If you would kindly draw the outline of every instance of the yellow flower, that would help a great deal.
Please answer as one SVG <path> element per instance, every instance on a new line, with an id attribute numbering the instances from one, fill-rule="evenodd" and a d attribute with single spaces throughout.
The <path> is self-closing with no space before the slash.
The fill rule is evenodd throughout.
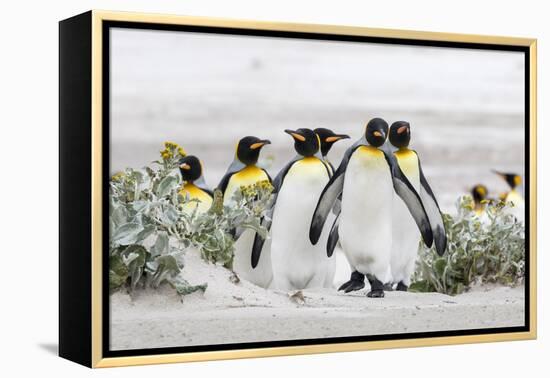
<path id="1" fill-rule="evenodd" d="M 165 160 L 166 160 L 172 157 L 172 153 L 168 150 L 167 149 L 160 151 L 161 157 Z"/>
<path id="2" fill-rule="evenodd" d="M 174 143 L 175 142 L 166 141 L 164 144 L 167 150 L 168 149 L 175 149 L 179 147 L 178 144 Z"/>
<path id="3" fill-rule="evenodd" d="M 117 182 L 121 181 L 124 176 L 124 174 L 123 172 L 119 172 L 115 174 L 111 177 L 111 179 L 112 181 Z"/>
<path id="4" fill-rule="evenodd" d="M 178 147 L 178 152 L 181 156 L 185 157 L 186 156 L 186 152 L 185 151 L 182 147 Z"/>

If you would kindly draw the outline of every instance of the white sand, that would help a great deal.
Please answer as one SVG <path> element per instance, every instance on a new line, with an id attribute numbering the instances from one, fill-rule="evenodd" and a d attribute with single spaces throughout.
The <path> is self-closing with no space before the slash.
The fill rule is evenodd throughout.
<path id="1" fill-rule="evenodd" d="M 184 275 L 193 284 L 208 282 L 208 288 L 204 294 L 197 293 L 180 298 L 169 286 L 157 291 L 149 290 L 135 292 L 131 297 L 127 293 L 119 292 L 111 295 L 111 346 L 112 350 L 214 344 L 366 335 L 519 326 L 523 325 L 524 315 L 524 288 L 493 287 L 489 288 L 478 288 L 468 293 L 454 297 L 433 293 L 425 294 L 394 292 L 387 292 L 385 299 L 371 299 L 366 297 L 367 289 L 350 294 L 338 293 L 335 289 L 309 290 L 303 292 L 305 303 L 293 300 L 285 293 L 262 289 L 242 280 L 235 284 L 231 282 L 231 273 L 224 268 L 203 262 L 196 253 L 187 253 Z"/>

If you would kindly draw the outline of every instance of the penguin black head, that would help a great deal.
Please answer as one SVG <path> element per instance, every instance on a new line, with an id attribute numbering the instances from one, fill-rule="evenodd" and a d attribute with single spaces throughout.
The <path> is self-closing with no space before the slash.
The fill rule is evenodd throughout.
<path id="1" fill-rule="evenodd" d="M 518 186 L 520 185 L 522 181 L 521 177 L 517 174 L 513 173 L 504 173 L 494 170 L 492 171 L 495 173 L 505 180 L 512 190 L 513 190 Z"/>
<path id="2" fill-rule="evenodd" d="M 368 122 L 366 127 L 365 136 L 369 144 L 375 147 L 380 147 L 385 143 L 388 133 L 388 125 L 386 121 L 380 118 L 374 118 Z"/>
<path id="3" fill-rule="evenodd" d="M 315 155 L 319 151 L 320 145 L 320 138 L 313 130 L 305 128 L 301 128 L 296 130 L 292 130 L 286 129 L 285 132 L 293 137 L 295 142 L 294 146 L 297 153 L 305 157 L 309 157 Z"/>
<path id="4" fill-rule="evenodd" d="M 390 128 L 389 137 L 390 143 L 394 146 L 398 148 L 405 148 L 409 146 L 411 136 L 410 131 L 410 123 L 403 121 L 397 121 L 392 124 Z"/>
<path id="5" fill-rule="evenodd" d="M 471 193 L 474 200 L 476 204 L 480 204 L 483 200 L 487 199 L 488 194 L 488 190 L 486 186 L 480 184 L 473 186 Z"/>
<path id="6" fill-rule="evenodd" d="M 332 130 L 325 128 L 317 128 L 313 130 L 319 137 L 321 142 L 321 152 L 323 157 L 327 156 L 334 143 L 337 141 L 350 138 L 347 134 L 335 134 Z"/>
<path id="7" fill-rule="evenodd" d="M 266 144 L 272 143 L 268 139 L 263 139 L 263 140 L 253 136 L 246 136 L 239 141 L 237 146 L 236 155 L 239 161 L 246 165 L 253 165 L 257 163 L 259 157 L 260 151 Z"/>
<path id="8" fill-rule="evenodd" d="M 192 155 L 188 155 L 179 160 L 179 167 L 181 175 L 183 180 L 188 182 L 192 182 L 200 178 L 202 174 L 202 166 L 200 160 L 196 157 Z"/>

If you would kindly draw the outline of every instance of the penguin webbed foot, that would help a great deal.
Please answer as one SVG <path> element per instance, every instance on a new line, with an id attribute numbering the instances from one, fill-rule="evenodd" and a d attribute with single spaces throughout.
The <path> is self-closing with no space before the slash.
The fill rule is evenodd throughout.
<path id="1" fill-rule="evenodd" d="M 400 291 L 407 292 L 408 290 L 408 286 L 406 285 L 401 281 L 397 284 L 396 291 Z"/>
<path id="2" fill-rule="evenodd" d="M 384 289 L 384 284 L 375 277 L 374 276 L 368 275 L 367 277 L 369 281 L 371 286 L 371 290 L 367 293 L 367 297 L 372 298 L 382 298 L 385 296 Z"/>
<path id="3" fill-rule="evenodd" d="M 365 286 L 364 280 L 365 276 L 361 273 L 356 271 L 351 274 L 350 280 L 345 283 L 338 288 L 338 291 L 343 291 L 346 293 L 363 289 Z"/>
<path id="4" fill-rule="evenodd" d="M 385 295 L 384 290 L 380 290 L 382 289 L 378 290 L 371 290 L 371 291 L 367 293 L 367 297 L 372 298 L 383 298 Z"/>

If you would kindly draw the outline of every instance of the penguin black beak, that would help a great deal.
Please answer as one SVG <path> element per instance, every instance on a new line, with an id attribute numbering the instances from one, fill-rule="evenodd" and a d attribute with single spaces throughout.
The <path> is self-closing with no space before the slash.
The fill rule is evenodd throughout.
<path id="1" fill-rule="evenodd" d="M 504 176 L 506 176 L 505 174 L 496 170 L 490 170 L 494 173 L 504 179 L 507 178 Z"/>
<path id="2" fill-rule="evenodd" d="M 293 130 L 287 129 L 285 129 L 284 132 L 290 135 L 296 140 L 303 142 L 307 139 L 304 136 Z"/>
<path id="3" fill-rule="evenodd" d="M 349 135 L 343 134 L 338 134 L 326 138 L 325 141 L 326 142 L 328 143 L 335 142 L 342 139 L 349 139 L 350 137 Z"/>
<path id="4" fill-rule="evenodd" d="M 258 142 L 254 143 L 250 146 L 250 149 L 255 150 L 264 146 L 268 144 L 271 144 L 270 140 L 269 140 L 265 139 L 267 140 L 262 140 Z"/>

